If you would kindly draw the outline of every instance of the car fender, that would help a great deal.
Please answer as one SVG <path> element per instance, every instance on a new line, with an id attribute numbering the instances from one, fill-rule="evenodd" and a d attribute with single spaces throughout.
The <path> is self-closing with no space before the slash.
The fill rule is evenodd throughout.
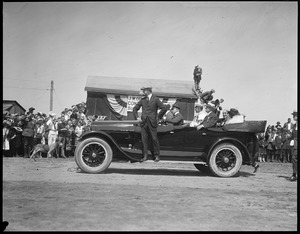
<path id="1" fill-rule="evenodd" d="M 246 161 L 250 159 L 250 154 L 248 150 L 244 144 L 240 141 L 236 139 L 230 137 L 226 137 L 224 138 L 220 138 L 211 144 L 208 151 L 207 163 L 208 161 L 210 156 L 214 148 L 218 145 L 222 143 L 228 142 L 232 143 L 237 146 L 241 150 L 243 157 L 243 161 Z"/>
<path id="2" fill-rule="evenodd" d="M 110 146 L 114 146 L 125 156 L 131 160 L 136 161 L 141 161 L 141 159 L 138 159 L 133 157 L 129 155 L 123 150 L 122 149 L 111 136 L 107 133 L 103 131 L 90 131 L 83 134 L 78 141 L 80 142 L 88 138 L 94 137 L 98 137 L 103 139 L 107 141 L 110 145 Z"/>

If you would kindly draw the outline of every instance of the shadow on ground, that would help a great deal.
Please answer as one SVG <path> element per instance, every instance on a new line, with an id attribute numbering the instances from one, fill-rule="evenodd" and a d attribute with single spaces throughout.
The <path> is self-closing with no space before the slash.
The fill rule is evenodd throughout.
<path id="1" fill-rule="evenodd" d="M 170 169 L 164 169 L 160 168 L 154 169 L 146 169 L 142 168 L 138 169 L 134 168 L 130 169 L 126 168 L 109 168 L 104 172 L 101 174 L 124 174 L 129 175 L 127 174 L 134 175 L 144 175 L 165 176 L 184 176 L 205 177 L 216 177 L 210 172 L 203 172 L 190 170 Z M 256 174 L 240 171 L 235 177 L 248 177 L 253 176 Z M 77 173 L 89 174 L 79 170 L 78 169 Z"/>

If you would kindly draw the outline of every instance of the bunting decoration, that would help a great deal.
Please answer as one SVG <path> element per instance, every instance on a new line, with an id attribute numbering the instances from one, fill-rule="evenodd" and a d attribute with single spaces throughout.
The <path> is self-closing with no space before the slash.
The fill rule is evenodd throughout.
<path id="1" fill-rule="evenodd" d="M 127 96 L 117 95 L 107 94 L 107 99 L 110 106 L 112 110 L 122 116 L 127 116 L 127 106 L 128 98 Z"/>

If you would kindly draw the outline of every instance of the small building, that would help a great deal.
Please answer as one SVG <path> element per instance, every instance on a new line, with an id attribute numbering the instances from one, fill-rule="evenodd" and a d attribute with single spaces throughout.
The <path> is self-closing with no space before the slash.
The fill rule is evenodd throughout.
<path id="1" fill-rule="evenodd" d="M 141 91 L 141 87 L 152 87 L 153 94 L 160 98 L 165 103 L 171 105 L 178 101 L 180 107 L 180 111 L 185 120 L 192 120 L 194 116 L 194 104 L 197 100 L 197 98 L 192 91 L 193 83 L 184 81 L 155 79 L 134 78 L 118 77 L 96 76 L 88 76 L 85 88 L 87 94 L 86 109 L 87 107 L 86 115 L 91 116 L 95 115 L 104 120 L 132 120 L 134 119 L 132 111 L 133 108 L 143 95 Z M 139 113 L 142 112 L 140 108 Z"/>
<path id="2" fill-rule="evenodd" d="M 19 114 L 25 114 L 26 111 L 27 110 L 23 108 L 17 101 L 13 100 L 3 100 L 3 113 L 7 113 L 14 114 L 18 113 Z"/>

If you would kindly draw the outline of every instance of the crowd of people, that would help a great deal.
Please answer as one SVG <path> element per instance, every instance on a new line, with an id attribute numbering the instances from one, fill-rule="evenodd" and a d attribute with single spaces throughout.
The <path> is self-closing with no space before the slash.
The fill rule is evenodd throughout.
<path id="1" fill-rule="evenodd" d="M 51 111 L 48 115 L 40 112 L 34 113 L 35 108 L 31 107 L 25 114 L 17 114 L 3 113 L 3 152 L 4 156 L 17 157 L 23 157 L 28 158 L 35 145 L 40 144 L 50 145 L 57 141 L 59 142 L 59 146 L 54 156 L 57 157 L 69 157 L 74 155 L 74 151 L 76 147 L 78 139 L 84 132 L 89 130 L 91 122 L 95 120 L 96 116 L 92 116 L 92 118 L 86 118 L 86 104 L 83 102 L 76 105 L 71 106 L 71 108 L 66 108 L 58 115 L 57 115 Z"/>
<path id="2" fill-rule="evenodd" d="M 274 125 L 268 125 L 268 126 L 265 132 L 258 135 L 259 143 L 259 149 L 258 162 L 268 162 L 283 163 L 292 162 L 292 147 L 294 144 L 292 134 L 295 122 L 294 124 L 291 119 L 292 118 L 288 118 L 286 122 L 282 126 L 279 121 Z"/>

